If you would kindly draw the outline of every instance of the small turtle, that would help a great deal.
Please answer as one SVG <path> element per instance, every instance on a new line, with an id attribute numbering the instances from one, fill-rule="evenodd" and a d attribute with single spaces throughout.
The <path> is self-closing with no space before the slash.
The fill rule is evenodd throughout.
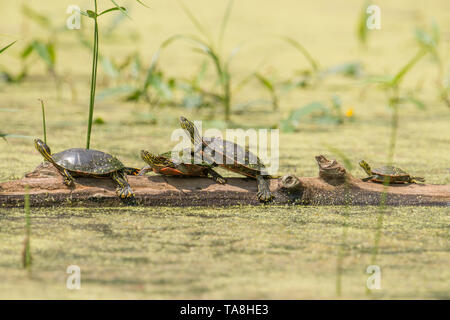
<path id="1" fill-rule="evenodd" d="M 173 160 L 171 151 L 163 153 L 159 155 L 155 155 L 145 150 L 141 150 L 141 157 L 148 165 L 142 168 L 139 175 L 143 175 L 150 170 L 163 175 L 176 176 L 188 176 L 209 177 L 218 183 L 225 184 L 226 180 L 219 174 L 212 169 L 213 165 L 208 164 L 205 162 L 195 163 L 194 152 L 190 149 L 186 149 L 179 151 L 180 160 L 185 152 L 191 153 L 190 163 L 179 163 Z"/>
<path id="2" fill-rule="evenodd" d="M 218 138 L 208 138 L 202 139 L 197 129 L 194 124 L 184 117 L 180 117 L 180 124 L 183 129 L 187 130 L 193 144 L 200 142 L 202 147 L 201 152 L 204 158 L 209 163 L 215 163 L 226 169 L 246 176 L 257 180 L 258 194 L 257 192 L 258 199 L 262 202 L 269 202 L 274 198 L 270 191 L 269 186 L 268 179 L 273 177 L 266 174 L 264 165 L 259 158 L 248 150 L 235 143 Z M 205 152 L 206 148 L 212 151 L 212 157 Z"/>
<path id="3" fill-rule="evenodd" d="M 425 179 L 421 177 L 412 177 L 411 175 L 399 168 L 391 166 L 383 166 L 379 168 L 372 170 L 369 164 L 366 161 L 362 160 L 359 163 L 359 164 L 369 176 L 369 177 L 362 179 L 364 181 L 371 181 L 375 182 L 384 183 L 386 178 L 388 183 L 394 183 L 398 184 L 405 183 L 418 183 L 416 181 L 425 182 Z"/>
<path id="4" fill-rule="evenodd" d="M 139 169 L 125 167 L 118 159 L 104 152 L 91 149 L 73 148 L 52 155 L 50 149 L 41 139 L 34 139 L 35 148 L 41 153 L 45 160 L 53 164 L 64 178 L 64 183 L 68 186 L 74 186 L 74 177 L 81 177 L 79 176 L 100 178 L 103 177 L 110 177 L 117 185 L 116 192 L 120 198 L 134 198 L 133 192 L 127 180 L 126 174 L 133 174 L 135 175 L 139 173 Z"/>

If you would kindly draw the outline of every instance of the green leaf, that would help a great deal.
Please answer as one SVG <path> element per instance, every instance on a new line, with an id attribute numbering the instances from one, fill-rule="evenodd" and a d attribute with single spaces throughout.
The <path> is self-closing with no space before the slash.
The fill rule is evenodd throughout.
<path id="1" fill-rule="evenodd" d="M 137 2 L 145 7 L 149 8 L 149 6 L 148 6 L 140 0 L 136 0 Z"/>
<path id="2" fill-rule="evenodd" d="M 416 106 L 418 109 L 423 110 L 427 107 L 426 106 L 424 102 L 412 96 L 407 96 L 405 97 L 400 99 L 401 102 L 409 102 Z"/>
<path id="3" fill-rule="evenodd" d="M 105 124 L 105 122 L 103 118 L 99 117 L 98 117 L 96 118 L 95 118 L 93 123 L 96 124 L 101 125 Z"/>
<path id="4" fill-rule="evenodd" d="M 370 3 L 369 1 L 366 1 L 363 6 L 360 12 L 360 14 L 357 26 L 357 32 L 358 40 L 359 40 L 361 44 L 366 45 L 367 41 L 368 31 L 367 25 L 366 27 L 367 15 L 366 10 Z"/>
<path id="5" fill-rule="evenodd" d="M 103 11 L 99 14 L 97 15 L 100 16 L 109 12 L 114 11 L 126 11 L 126 8 L 124 7 L 114 7 Z"/>
<path id="6" fill-rule="evenodd" d="M 128 95 L 136 91 L 136 88 L 132 86 L 128 85 L 122 85 L 124 86 L 120 86 L 106 89 L 101 92 L 97 95 L 97 101 L 100 101 L 112 96 L 121 95 Z"/>
<path id="7" fill-rule="evenodd" d="M 56 56 L 54 44 L 51 42 L 47 44 L 47 51 L 50 57 L 51 62 L 53 67 L 56 61 Z"/>
<path id="8" fill-rule="evenodd" d="M 94 19 L 97 18 L 98 15 L 93 11 L 91 10 L 87 10 L 86 12 L 88 16 L 89 17 Z"/>
<path id="9" fill-rule="evenodd" d="M 224 36 L 226 28 L 231 12 L 234 0 L 229 0 L 228 4 L 223 17 L 221 24 L 219 36 L 219 49 L 222 47 L 223 41 Z"/>
<path id="10" fill-rule="evenodd" d="M 308 104 L 292 111 L 288 117 L 280 122 L 280 129 L 284 132 L 292 132 L 296 131 L 301 119 L 302 121 L 306 116 L 311 115 L 316 112 L 318 112 L 321 114 L 316 118 L 316 122 L 331 123 L 337 123 L 337 118 L 331 115 L 328 107 L 319 102 L 312 102 Z"/>
<path id="11" fill-rule="evenodd" d="M 41 58 L 47 64 L 49 68 L 53 69 L 54 67 L 54 51 L 50 45 L 50 48 L 47 44 L 35 40 L 32 44 L 34 51 L 36 51 Z"/>
<path id="12" fill-rule="evenodd" d="M 51 26 L 50 20 L 44 15 L 38 12 L 30 7 L 26 5 L 22 5 L 22 10 L 23 14 L 37 23 L 46 28 L 50 28 Z"/>
<path id="13" fill-rule="evenodd" d="M 178 3 L 188 17 L 196 28 L 206 37 L 211 44 L 213 43 L 212 38 L 210 34 L 199 21 L 192 13 L 189 9 L 183 2 L 182 0 L 177 0 Z"/>
<path id="14" fill-rule="evenodd" d="M 27 58 L 32 51 L 34 50 L 33 43 L 31 43 L 22 51 L 21 58 L 23 59 Z"/>
<path id="15" fill-rule="evenodd" d="M 124 8 L 118 5 L 116 1 L 114 0 L 110 0 L 115 6 L 119 10 L 125 15 L 131 19 Z"/>
<path id="16" fill-rule="evenodd" d="M 319 69 L 318 64 L 315 60 L 306 49 L 304 46 L 294 39 L 286 36 L 282 36 L 281 39 L 285 41 L 289 44 L 295 48 L 307 59 L 314 71 L 314 72 L 318 72 Z"/>
<path id="17" fill-rule="evenodd" d="M 256 72 L 254 75 L 260 82 L 263 86 L 271 92 L 274 92 L 274 85 L 266 78 L 260 74 Z"/>
<path id="18" fill-rule="evenodd" d="M 322 111 L 327 114 L 329 110 L 326 106 L 319 102 L 312 102 L 291 112 L 288 118 L 291 122 L 297 123 L 303 118 L 307 115 L 312 113 L 316 111 Z"/>
<path id="19" fill-rule="evenodd" d="M 18 40 L 14 41 L 6 46 L 0 49 L 0 54 L 13 45 L 17 42 L 17 41 Z"/>
<path id="20" fill-rule="evenodd" d="M 353 77 L 358 78 L 356 77 L 360 77 L 362 74 L 362 67 L 361 63 L 357 62 L 352 62 L 348 63 L 345 63 L 330 67 L 323 72 L 322 75 L 333 74 L 340 74 L 344 76 Z"/>
<path id="21" fill-rule="evenodd" d="M 427 50 L 422 49 L 424 50 L 421 50 L 395 75 L 390 84 L 390 86 L 395 87 L 400 83 L 403 78 L 422 57 L 426 55 L 427 51 Z"/>
<path id="22" fill-rule="evenodd" d="M 86 17 L 90 17 L 88 13 L 84 11 L 80 10 L 77 10 L 80 14 L 86 16 Z"/>
<path id="23" fill-rule="evenodd" d="M 102 66 L 105 72 L 112 78 L 116 78 L 119 76 L 119 72 L 114 64 L 109 58 L 105 57 L 102 57 L 100 58 Z"/>

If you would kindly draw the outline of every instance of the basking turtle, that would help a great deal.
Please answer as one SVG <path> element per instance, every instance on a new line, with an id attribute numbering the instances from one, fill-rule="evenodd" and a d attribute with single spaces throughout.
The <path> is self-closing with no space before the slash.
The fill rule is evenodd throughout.
<path id="1" fill-rule="evenodd" d="M 201 143 L 201 153 L 208 163 L 215 163 L 226 169 L 246 176 L 257 180 L 258 191 L 257 195 L 259 200 L 262 202 L 268 202 L 272 200 L 273 196 L 270 191 L 269 186 L 268 179 L 273 177 L 266 174 L 264 165 L 257 156 L 252 153 L 246 148 L 244 148 L 237 144 L 229 141 L 218 138 L 208 138 L 202 139 L 197 129 L 194 124 L 184 117 L 180 117 L 180 124 L 183 129 L 187 130 L 194 145 L 197 143 Z M 211 150 L 211 157 L 205 150 L 207 149 Z"/>
<path id="2" fill-rule="evenodd" d="M 369 164 L 366 161 L 362 160 L 359 163 L 359 164 L 369 176 L 369 177 L 362 179 L 364 181 L 371 181 L 375 182 L 384 183 L 385 179 L 388 178 L 387 181 L 389 183 L 398 183 L 396 184 L 405 183 L 418 183 L 416 181 L 425 182 L 425 179 L 421 177 L 412 177 L 411 175 L 399 168 L 391 166 L 383 166 L 379 168 L 372 170 Z"/>
<path id="3" fill-rule="evenodd" d="M 139 169 L 125 167 L 118 159 L 106 153 L 99 151 L 90 149 L 74 148 L 63 151 L 52 155 L 50 149 L 41 139 L 35 139 L 34 142 L 36 148 L 48 162 L 53 164 L 64 178 L 64 183 L 68 186 L 74 186 L 74 176 L 97 177 L 95 178 L 106 177 L 110 177 L 117 185 L 116 192 L 120 198 L 133 198 L 134 196 L 132 189 L 128 183 L 126 175 L 131 174 L 135 175 L 139 173 Z"/>
<path id="4" fill-rule="evenodd" d="M 219 174 L 212 169 L 213 165 L 207 164 L 206 162 L 198 163 L 200 164 L 195 163 L 194 152 L 190 149 L 184 149 L 179 152 L 179 156 L 181 160 L 184 152 L 191 153 L 190 163 L 178 163 L 173 160 L 171 151 L 156 155 L 144 150 L 141 151 L 141 157 L 148 165 L 142 168 L 139 175 L 143 175 L 147 172 L 152 170 L 156 173 L 173 176 L 188 176 L 209 177 L 218 183 L 225 184 L 226 180 Z"/>

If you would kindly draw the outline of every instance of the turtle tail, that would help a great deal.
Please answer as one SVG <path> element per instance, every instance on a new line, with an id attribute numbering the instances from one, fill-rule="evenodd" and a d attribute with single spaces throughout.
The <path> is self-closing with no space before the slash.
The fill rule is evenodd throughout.
<path id="1" fill-rule="evenodd" d="M 139 174 L 141 170 L 142 169 L 127 167 L 126 168 L 125 166 L 124 171 L 127 175 L 139 175 Z"/>
<path id="2" fill-rule="evenodd" d="M 413 182 L 419 181 L 420 182 L 425 182 L 425 178 L 421 177 L 412 177 L 411 180 Z"/>

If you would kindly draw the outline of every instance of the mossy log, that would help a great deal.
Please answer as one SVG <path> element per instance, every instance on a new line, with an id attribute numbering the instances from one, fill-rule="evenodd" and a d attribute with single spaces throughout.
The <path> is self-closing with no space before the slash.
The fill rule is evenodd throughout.
<path id="1" fill-rule="evenodd" d="M 133 205 L 152 206 L 221 206 L 244 205 L 261 205 L 256 197 L 257 188 L 255 180 L 246 178 L 228 178 L 228 183 L 224 185 L 217 184 L 206 178 L 183 178 L 154 175 L 144 176 L 127 176 L 136 197 L 135 202 L 123 201 L 116 196 L 114 182 L 110 179 L 76 178 L 75 187 L 70 188 L 63 184 L 63 179 L 51 164 L 46 163 L 40 165 L 22 179 L 0 183 L 0 207 L 23 207 L 26 188 L 28 188 L 31 205 L 35 207 L 70 206 L 99 207 Z M 272 204 L 277 205 L 378 205 L 383 201 L 386 205 L 429 206 L 450 206 L 450 185 L 400 184 L 388 186 L 372 182 L 364 182 L 350 175 L 343 166 L 334 160 L 329 160 L 319 155 L 316 159 L 319 169 L 319 177 L 299 177 L 289 174 L 279 179 L 270 179 L 270 188 L 276 197 Z"/>

